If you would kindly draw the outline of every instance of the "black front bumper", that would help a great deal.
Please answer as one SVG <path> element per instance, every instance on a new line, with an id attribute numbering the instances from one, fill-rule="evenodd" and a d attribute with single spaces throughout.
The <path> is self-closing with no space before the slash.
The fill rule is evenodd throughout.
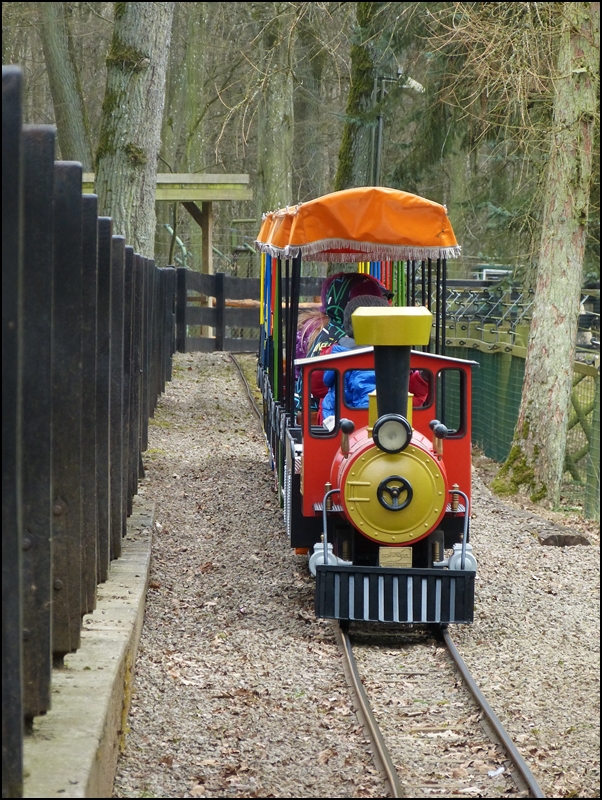
<path id="1" fill-rule="evenodd" d="M 317 567 L 315 602 L 315 617 L 333 619 L 418 624 L 472 623 L 474 614 L 474 588 L 475 572 L 432 569 L 411 569 L 322 565 Z"/>

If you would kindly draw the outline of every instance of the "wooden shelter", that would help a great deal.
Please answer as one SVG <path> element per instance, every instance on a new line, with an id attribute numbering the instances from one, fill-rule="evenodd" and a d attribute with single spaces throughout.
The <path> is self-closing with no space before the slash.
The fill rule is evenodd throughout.
<path id="1" fill-rule="evenodd" d="M 213 274 L 212 256 L 213 202 L 232 200 L 249 200 L 254 199 L 248 174 L 217 174 L 157 173 L 156 202 L 180 202 L 202 230 L 202 272 Z M 83 193 L 94 193 L 95 173 L 83 173 Z"/>

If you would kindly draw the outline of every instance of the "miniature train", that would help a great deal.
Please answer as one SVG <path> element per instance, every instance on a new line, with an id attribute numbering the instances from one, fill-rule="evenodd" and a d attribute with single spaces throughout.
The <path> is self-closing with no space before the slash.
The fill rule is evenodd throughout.
<path id="1" fill-rule="evenodd" d="M 459 253 L 444 207 L 398 190 L 368 188 L 343 191 L 272 215 L 258 237 L 258 247 L 264 252 L 262 339 L 258 375 L 264 402 L 264 422 L 291 547 L 298 553 L 307 553 L 310 570 L 316 579 L 315 614 L 320 618 L 442 626 L 473 621 L 476 560 L 470 543 L 471 449 L 471 362 L 447 357 L 442 353 L 444 308 L 445 257 Z M 302 283 L 301 258 L 379 264 L 384 289 L 395 271 L 403 270 L 404 282 L 397 282 L 395 304 L 356 308 L 351 315 L 354 348 L 312 357 L 296 358 L 294 345 Z M 334 413 L 327 426 L 318 416 L 312 389 L 328 376 Z M 348 391 L 350 376 L 374 375 L 375 388 L 358 408 Z M 424 394 L 415 398 L 409 390 L 412 375 L 419 375 Z M 415 305 L 416 269 L 422 279 L 424 305 Z"/>

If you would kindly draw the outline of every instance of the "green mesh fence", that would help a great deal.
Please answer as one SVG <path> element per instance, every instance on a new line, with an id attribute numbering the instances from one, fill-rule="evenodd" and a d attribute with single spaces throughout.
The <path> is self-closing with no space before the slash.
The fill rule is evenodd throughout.
<path id="1" fill-rule="evenodd" d="M 524 369 L 524 359 L 511 355 L 499 353 L 489 353 L 458 347 L 446 348 L 446 355 L 458 358 L 468 358 L 478 362 L 480 366 L 473 369 L 472 386 L 473 405 L 472 412 L 472 431 L 473 441 L 488 457 L 501 462 L 505 460 L 510 450 L 516 421 L 520 404 Z"/>
<path id="2" fill-rule="evenodd" d="M 567 443 L 567 468 L 575 480 L 583 480 L 584 462 L 590 451 L 590 446 L 592 442 L 593 428 L 593 414 L 595 403 L 596 385 L 600 383 L 594 376 L 576 373 L 573 380 L 572 403 L 568 426 Z"/>
<path id="3" fill-rule="evenodd" d="M 600 375 L 584 377 L 573 389 L 573 407 L 574 417 L 580 422 L 571 428 L 567 445 L 567 453 L 573 458 L 580 481 L 585 474 L 584 512 L 586 517 L 600 520 Z M 571 441 L 572 434 L 576 441 Z"/>
<path id="4" fill-rule="evenodd" d="M 509 454 L 520 404 L 525 363 L 525 359 L 512 354 L 483 352 L 479 350 L 461 347 L 448 347 L 445 352 L 448 356 L 474 360 L 480 365 L 473 370 L 472 440 L 487 457 L 502 463 Z M 588 518 L 600 519 L 600 376 L 575 372 L 573 384 L 572 405 L 568 428 L 565 464 L 565 484 L 569 487 L 580 487 L 578 494 L 582 497 L 584 512 Z"/>

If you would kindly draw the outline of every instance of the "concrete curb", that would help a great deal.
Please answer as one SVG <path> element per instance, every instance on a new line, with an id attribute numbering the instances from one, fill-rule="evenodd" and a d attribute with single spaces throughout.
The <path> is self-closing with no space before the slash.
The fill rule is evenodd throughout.
<path id="1" fill-rule="evenodd" d="M 34 719 L 33 732 L 24 741 L 24 798 L 83 797 L 97 798 L 111 797 L 118 755 L 124 742 L 132 689 L 133 671 L 143 622 L 150 563 L 154 504 L 135 496 L 121 557 L 112 562 L 108 581 L 98 586 L 97 607 L 92 614 L 84 616 L 80 650 L 65 657 L 63 668 L 52 670 L 52 708 L 47 714 Z"/>

